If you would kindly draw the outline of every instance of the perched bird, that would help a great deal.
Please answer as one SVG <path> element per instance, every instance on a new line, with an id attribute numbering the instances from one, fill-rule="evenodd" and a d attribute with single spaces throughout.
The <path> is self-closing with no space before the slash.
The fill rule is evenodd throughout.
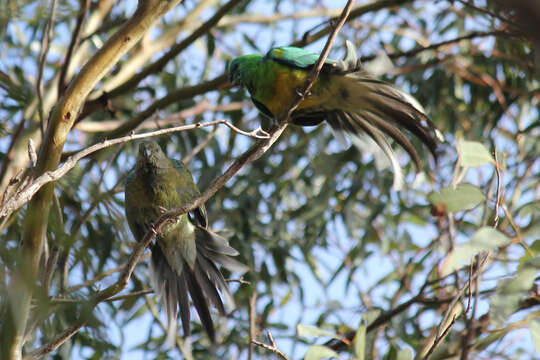
<path id="1" fill-rule="evenodd" d="M 153 287 L 160 299 L 165 310 L 168 322 L 167 344 L 173 345 L 176 333 L 178 306 L 185 336 L 190 336 L 190 312 L 188 292 L 200 318 L 202 324 L 212 342 L 215 342 L 215 331 L 209 308 L 209 302 L 218 310 L 221 315 L 226 315 L 222 297 L 230 304 L 234 303 L 223 276 L 216 264 L 220 264 L 232 271 L 245 272 L 246 267 L 230 257 L 238 255 L 237 251 L 228 245 L 227 240 L 213 232 L 209 229 L 205 207 L 201 206 L 190 212 L 182 215 L 165 225 L 156 237 L 156 242 L 150 246 L 152 254 L 150 264 Z M 190 172 L 181 162 L 167 158 L 157 143 L 150 141 L 140 142 L 136 164 L 128 176 L 125 187 L 125 210 L 128 223 L 135 238 L 140 242 L 165 209 L 171 209 L 182 206 L 200 195 Z"/>
<path id="2" fill-rule="evenodd" d="M 387 137 L 391 137 L 408 152 L 420 172 L 421 161 L 414 147 L 401 130 L 406 130 L 421 140 L 436 158 L 437 138 L 442 138 L 417 101 L 408 94 L 388 83 L 377 79 L 362 69 L 353 45 L 346 41 L 347 53 L 343 60 L 327 59 L 310 92 L 293 113 L 290 120 L 293 124 L 304 126 L 317 125 L 326 120 L 340 142 L 345 143 L 344 134 L 361 149 L 366 134 L 379 146 L 388 158 L 394 171 L 394 188 L 401 188 L 403 181 L 402 171 Z M 290 106 L 296 92 L 300 90 L 309 74 L 319 55 L 301 48 L 286 46 L 271 49 L 265 56 L 257 54 L 241 56 L 233 60 L 229 66 L 229 80 L 234 84 L 246 87 L 254 104 L 260 112 L 270 118 L 275 119 Z"/>

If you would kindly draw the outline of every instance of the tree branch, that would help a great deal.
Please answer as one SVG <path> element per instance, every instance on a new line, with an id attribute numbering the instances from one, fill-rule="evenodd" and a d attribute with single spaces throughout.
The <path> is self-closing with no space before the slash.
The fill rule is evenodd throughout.
<path id="1" fill-rule="evenodd" d="M 328 39 L 322 54 L 309 75 L 303 87 L 289 107 L 280 116 L 277 123 L 268 132 L 268 137 L 260 139 L 233 162 L 225 172 L 213 181 L 201 195 L 183 206 L 169 211 L 161 215 L 153 224 L 151 229 L 135 247 L 123 271 L 116 282 L 105 289 L 95 294 L 90 301 L 94 306 L 111 298 L 126 287 L 135 267 L 142 257 L 145 250 L 156 235 L 167 221 L 202 205 L 222 187 L 235 174 L 244 166 L 262 156 L 273 144 L 287 127 L 289 117 L 292 112 L 306 95 L 316 79 L 328 54 L 333 42 L 349 13 L 354 0 L 348 0 L 340 18 Z M 51 352 L 72 336 L 85 323 L 80 319 L 62 333 L 70 336 L 63 336 L 60 341 L 54 342 L 54 346 L 47 346 L 43 349 Z M 164 133 L 171 132 L 171 129 L 159 130 Z M 187 126 L 200 127 L 200 125 L 195 124 Z M 132 137 L 142 135 L 129 135 Z M 74 332 L 70 330 L 77 328 Z"/>
<path id="2" fill-rule="evenodd" d="M 109 96 L 115 97 L 128 91 L 134 88 L 145 78 L 149 75 L 161 71 L 167 63 L 190 45 L 200 37 L 204 35 L 219 22 L 219 20 L 234 8 L 239 3 L 244 0 L 231 0 L 219 9 L 213 16 L 194 31 L 190 35 L 174 46 L 164 55 L 158 60 L 149 65 L 129 79 L 129 80 L 110 91 Z"/>
<path id="3" fill-rule="evenodd" d="M 64 143 L 87 96 L 94 87 L 128 50 L 132 48 L 153 23 L 182 0 L 140 0 L 133 16 L 121 29 L 111 37 L 85 65 L 70 85 L 51 113 L 44 139 L 39 154 L 38 161 L 35 171 L 37 177 L 58 167 Z M 11 275 L 10 288 L 13 294 L 6 315 L 9 319 L 3 322 L 2 358 L 17 360 L 22 356 L 23 337 L 30 308 L 32 294 L 43 246 L 48 221 L 49 209 L 53 193 L 53 186 L 49 183 L 38 191 L 30 203 L 24 219 L 22 239 L 22 260 Z"/>
<path id="4" fill-rule="evenodd" d="M 82 150 L 71 156 L 65 161 L 63 165 L 53 171 L 48 171 L 32 181 L 22 189 L 13 195 L 4 203 L 0 209 L 0 217 L 8 216 L 26 203 L 45 185 L 59 179 L 69 172 L 81 159 L 95 152 L 111 146 L 130 141 L 167 134 L 170 133 L 223 124 L 230 128 L 234 131 L 246 136 L 261 139 L 266 139 L 271 136 L 260 128 L 249 132 L 241 130 L 225 120 L 216 120 L 204 123 L 198 123 L 169 128 L 141 134 L 134 134 L 110 140 L 105 140 Z"/>
<path id="5" fill-rule="evenodd" d="M 285 360 L 289 360 L 289 358 L 278 348 L 270 331 L 267 331 L 267 335 L 269 339 L 270 343 L 270 345 L 260 342 L 256 340 L 251 340 L 251 343 L 268 350 L 274 353 L 282 359 Z"/>

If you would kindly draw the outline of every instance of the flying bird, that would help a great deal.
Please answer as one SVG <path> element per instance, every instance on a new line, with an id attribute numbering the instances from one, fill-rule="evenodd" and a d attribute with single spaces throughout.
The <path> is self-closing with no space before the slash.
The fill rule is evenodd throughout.
<path id="1" fill-rule="evenodd" d="M 223 317 L 226 313 L 224 303 L 234 304 L 226 282 L 216 264 L 220 264 L 232 271 L 244 273 L 247 267 L 230 257 L 238 255 L 237 251 L 229 245 L 226 239 L 211 231 L 208 227 L 207 213 L 203 205 L 166 223 L 151 246 L 150 274 L 155 292 L 159 296 L 168 321 L 167 343 L 170 347 L 176 339 L 178 311 L 182 322 L 184 336 L 190 336 L 190 309 L 188 293 L 204 328 L 211 341 L 215 342 L 215 331 L 209 307 L 211 303 Z M 182 162 L 167 158 L 157 143 L 150 141 L 140 142 L 136 164 L 127 177 L 125 188 L 125 209 L 127 221 L 136 240 L 141 241 L 165 209 L 177 208 L 191 201 L 200 195 L 191 174 Z"/>
<path id="2" fill-rule="evenodd" d="M 388 140 L 388 136 L 403 147 L 413 160 L 418 171 L 421 171 L 421 160 L 415 148 L 405 135 L 403 130 L 418 138 L 430 151 L 436 160 L 437 141 L 443 139 L 419 103 L 410 95 L 391 84 L 377 79 L 362 68 L 352 43 L 346 41 L 347 52 L 343 60 L 326 59 L 319 75 L 309 93 L 292 114 L 290 122 L 300 126 L 314 126 L 326 121 L 340 142 L 345 143 L 345 136 L 349 138 L 358 148 L 362 149 L 366 135 L 373 140 L 388 158 L 394 172 L 394 189 L 400 189 L 403 184 L 403 174 L 394 151 Z M 271 49 L 266 55 L 254 54 L 237 57 L 229 64 L 229 79 L 233 84 L 246 87 L 251 96 L 251 100 L 260 112 L 271 119 L 275 119 L 290 106 L 297 92 L 301 89 L 320 55 L 298 47 L 285 46 Z"/>

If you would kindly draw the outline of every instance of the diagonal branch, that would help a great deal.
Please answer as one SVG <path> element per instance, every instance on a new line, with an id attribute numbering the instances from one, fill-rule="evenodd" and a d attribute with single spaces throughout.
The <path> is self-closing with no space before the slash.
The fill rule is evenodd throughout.
<path id="1" fill-rule="evenodd" d="M 338 21 L 328 39 L 322 54 L 312 70 L 298 96 L 280 116 L 277 123 L 268 131 L 268 137 L 260 139 L 233 162 L 225 172 L 213 181 L 201 195 L 183 206 L 169 211 L 160 216 L 154 223 L 151 230 L 146 233 L 144 237 L 135 247 L 123 271 L 116 282 L 103 290 L 96 293 L 89 302 L 94 306 L 111 298 L 124 289 L 127 285 L 135 267 L 142 257 L 144 252 L 154 237 L 168 220 L 176 217 L 202 205 L 222 187 L 235 174 L 244 166 L 262 156 L 273 144 L 287 127 L 289 116 L 307 94 L 315 82 L 334 40 L 345 21 L 355 0 L 348 0 Z M 30 354 L 29 359 L 35 359 L 34 354 L 44 355 L 54 350 L 78 331 L 85 323 L 80 317 L 54 340 L 54 347 L 47 343 Z"/>
<path id="2" fill-rule="evenodd" d="M 133 15 L 96 53 L 83 67 L 67 89 L 50 114 L 46 132 L 39 153 L 38 161 L 35 170 L 36 177 L 56 168 L 59 164 L 63 146 L 88 94 L 119 60 L 126 53 L 132 48 L 152 24 L 182 0 L 140 0 Z M 54 191 L 53 186 L 49 183 L 37 192 L 30 203 L 24 218 L 22 238 L 22 260 L 10 276 L 10 301 L 2 323 L 1 358 L 17 360 L 21 358 L 24 341 L 24 333 L 29 315 L 33 289 L 37 274 L 47 228 L 49 210 Z"/>
<path id="3" fill-rule="evenodd" d="M 66 75 L 72 59 L 72 57 L 81 40 L 81 35 L 85 22 L 87 13 L 90 7 L 90 0 L 79 0 L 80 6 L 76 20 L 76 24 L 73 32 L 71 38 L 60 72 L 58 80 L 58 97 L 60 97 L 66 85 Z"/>
<path id="4" fill-rule="evenodd" d="M 226 73 L 213 79 L 194 86 L 190 86 L 175 90 L 177 102 L 182 99 L 191 98 L 202 93 L 214 90 L 218 90 L 228 85 Z M 96 99 L 91 100 L 86 102 L 81 118 L 84 118 L 96 111 L 105 107 L 108 101 L 127 92 L 139 83 L 143 79 L 139 79 L 136 84 L 130 82 L 135 82 L 135 80 L 130 80 L 116 88 Z M 404 4 L 413 0 L 379 0 L 364 4 L 355 7 L 350 12 L 346 21 L 359 17 L 365 14 L 387 8 Z M 321 30 L 314 34 L 307 32 L 301 39 L 289 44 L 293 46 L 303 47 L 318 40 L 331 33 L 334 28 L 333 24 L 337 22 L 340 17 L 334 17 L 320 25 L 325 25 Z M 136 127 L 132 125 L 123 127 L 122 130 L 118 129 L 112 134 L 106 134 L 110 137 L 123 135 Z M 148 72 L 146 76 L 154 73 L 149 70 L 142 70 Z M 187 38 L 176 46 L 187 42 Z M 205 23 L 199 29 L 194 32 L 205 28 Z M 145 118 L 137 120 L 140 122 Z M 137 76 L 142 76 L 140 72 Z M 225 16 L 220 19 L 226 19 Z"/>
<path id="5" fill-rule="evenodd" d="M 109 94 L 112 98 L 134 88 L 145 78 L 149 75 L 159 72 L 164 68 L 167 63 L 200 37 L 204 35 L 208 32 L 228 13 L 239 3 L 244 0 L 231 0 L 222 7 L 208 20 L 187 37 L 177 44 L 172 47 L 169 51 L 158 60 L 149 65 L 140 72 L 135 75 L 123 84 L 112 90 Z"/>
<path id="6" fill-rule="evenodd" d="M 59 179 L 69 172 L 81 159 L 97 151 L 125 142 L 177 132 L 190 130 L 205 127 L 223 124 L 240 134 L 259 139 L 265 139 L 269 137 L 267 133 L 259 128 L 253 131 L 248 132 L 240 129 L 225 120 L 217 120 L 204 123 L 198 123 L 169 128 L 140 134 L 134 134 L 110 140 L 105 140 L 82 150 L 67 159 L 62 166 L 52 171 L 47 171 L 32 181 L 21 190 L 14 194 L 0 206 L 0 217 L 7 217 L 26 203 L 45 185 Z"/>

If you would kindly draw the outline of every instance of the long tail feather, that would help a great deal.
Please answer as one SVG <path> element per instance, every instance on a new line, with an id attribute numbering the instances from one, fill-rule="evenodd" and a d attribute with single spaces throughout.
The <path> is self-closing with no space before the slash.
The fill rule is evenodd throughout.
<path id="1" fill-rule="evenodd" d="M 200 283 L 197 280 L 192 270 L 188 268 L 185 269 L 188 287 L 192 302 L 196 309 L 202 324 L 209 337 L 212 342 L 215 342 L 215 330 L 212 319 L 210 313 L 208 303 L 206 299 Z"/>
<path id="2" fill-rule="evenodd" d="M 168 324 L 166 345 L 169 347 L 173 346 L 176 335 L 178 313 L 179 309 L 184 335 L 190 336 L 190 310 L 188 293 L 204 328 L 213 343 L 215 339 L 215 330 L 209 308 L 210 304 L 214 306 L 222 316 L 226 314 L 223 298 L 230 309 L 234 307 L 234 302 L 225 280 L 216 264 L 219 264 L 233 271 L 245 272 L 248 268 L 230 257 L 238 255 L 237 251 L 228 245 L 227 240 L 203 227 L 197 226 L 195 232 L 195 239 L 197 250 L 197 256 L 193 269 L 185 261 L 175 262 L 175 266 L 173 270 L 159 243 L 152 246 L 151 271 L 152 285 L 161 302 L 166 314 Z"/>
<path id="3" fill-rule="evenodd" d="M 392 166 L 395 175 L 394 187 L 397 191 L 403 183 L 403 175 L 395 153 L 387 139 L 391 138 L 404 148 L 414 162 L 418 172 L 421 172 L 421 160 L 415 148 L 406 136 L 403 130 L 418 138 L 429 150 L 437 161 L 437 143 L 440 138 L 440 134 L 430 119 L 426 116 L 422 107 L 413 97 L 390 84 L 375 78 L 364 71 L 356 69 L 353 73 L 344 71 L 354 65 L 350 55 L 346 61 L 347 67 L 343 66 L 344 73 L 334 73 L 329 100 L 316 108 L 306 108 L 296 111 L 293 115 L 292 123 L 303 126 L 317 124 L 324 120 L 328 122 L 337 138 L 342 141 L 344 134 L 348 137 L 354 145 L 361 149 L 366 148 L 363 139 L 364 134 L 371 138 L 384 153 Z"/>

